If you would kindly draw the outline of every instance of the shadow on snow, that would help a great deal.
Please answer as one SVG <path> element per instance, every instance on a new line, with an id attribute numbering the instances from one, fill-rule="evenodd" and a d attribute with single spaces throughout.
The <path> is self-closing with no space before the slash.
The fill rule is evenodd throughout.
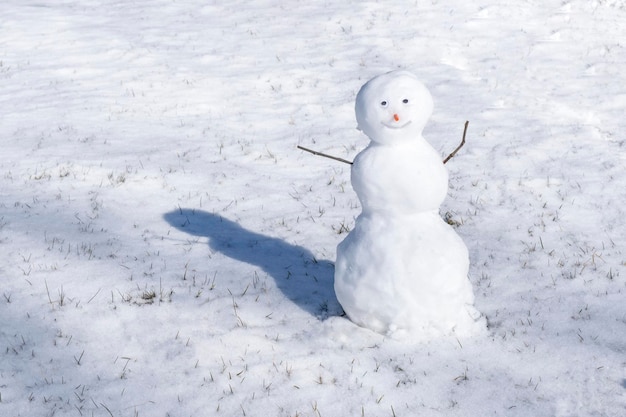
<path id="1" fill-rule="evenodd" d="M 236 223 L 218 215 L 196 209 L 180 209 L 166 213 L 163 217 L 171 225 L 181 231 L 194 236 L 206 237 L 210 248 L 236 260 L 258 266 L 275 280 L 277 286 L 287 298 L 304 310 L 321 319 L 341 314 L 341 308 L 336 299 L 333 287 L 334 264 L 326 260 L 316 260 L 310 251 L 302 247 L 290 244 L 282 240 L 264 235 L 245 229 Z"/>

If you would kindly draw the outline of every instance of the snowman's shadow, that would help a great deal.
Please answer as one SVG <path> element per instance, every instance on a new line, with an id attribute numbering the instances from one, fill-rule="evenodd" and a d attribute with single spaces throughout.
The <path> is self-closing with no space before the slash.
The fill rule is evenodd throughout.
<path id="1" fill-rule="evenodd" d="M 245 229 L 238 224 L 219 215 L 193 209 L 180 209 L 164 214 L 164 219 L 175 228 L 190 235 L 208 238 L 208 246 L 213 250 L 245 263 L 257 266 L 274 279 L 277 286 L 287 298 L 304 310 L 321 319 L 341 314 L 341 309 L 336 298 L 333 287 L 334 265 L 329 261 L 316 259 L 310 251 L 300 246 L 289 244 L 283 240 L 261 234 Z"/>

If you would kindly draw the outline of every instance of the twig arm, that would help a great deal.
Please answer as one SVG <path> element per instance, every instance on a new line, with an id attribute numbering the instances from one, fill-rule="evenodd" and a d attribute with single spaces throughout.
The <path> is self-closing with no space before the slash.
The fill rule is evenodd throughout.
<path id="1" fill-rule="evenodd" d="M 318 156 L 322 156 L 328 158 L 345 163 L 352 165 L 354 163 L 353 162 L 337 157 L 326 154 L 306 148 L 299 145 L 298 144 L 297 148 L 311 153 Z"/>
<path id="2" fill-rule="evenodd" d="M 470 121 L 466 121 L 464 126 L 463 137 L 462 135 L 462 140 L 458 147 L 443 160 L 444 164 L 448 162 L 451 158 L 455 156 L 458 151 L 462 148 L 465 143 L 466 134 L 469 122 Z"/>

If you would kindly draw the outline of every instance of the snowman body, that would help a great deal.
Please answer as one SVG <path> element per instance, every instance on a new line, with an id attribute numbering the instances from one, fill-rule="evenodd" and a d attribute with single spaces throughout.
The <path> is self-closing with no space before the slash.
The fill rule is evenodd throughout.
<path id="1" fill-rule="evenodd" d="M 358 126 L 371 140 L 369 146 L 357 155 L 352 166 L 351 183 L 363 207 L 354 228 L 338 247 L 335 268 L 335 293 L 346 314 L 355 323 L 380 333 L 394 335 L 406 334 L 418 339 L 426 339 L 445 334 L 467 335 L 474 332 L 479 314 L 472 306 L 474 300 L 472 288 L 467 276 L 469 267 L 468 251 L 460 237 L 437 213 L 447 193 L 448 175 L 440 156 L 422 137 L 422 130 L 432 111 L 432 98 L 426 88 L 411 74 L 404 71 L 395 71 L 374 78 L 364 85 L 357 96 L 356 109 Z"/>

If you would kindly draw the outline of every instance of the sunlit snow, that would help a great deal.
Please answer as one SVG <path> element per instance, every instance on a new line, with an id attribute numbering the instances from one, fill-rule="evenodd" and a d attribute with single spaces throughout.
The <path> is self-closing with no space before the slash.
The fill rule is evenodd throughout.
<path id="1" fill-rule="evenodd" d="M 75 0 L 3 0 L 0 5 L 0 415 L 5 416 L 536 416 L 621 416 L 626 408 L 625 200 L 626 4 L 623 0 L 521 1 L 319 1 Z M 465 146 L 446 164 L 450 183 L 439 213 L 467 245 L 474 306 L 487 320 L 486 334 L 460 339 L 446 335 L 423 343 L 406 343 L 357 326 L 344 315 L 332 288 L 336 250 L 362 209 L 350 183 L 350 165 L 297 150 L 297 144 L 351 161 L 370 141 L 357 127 L 353 108 L 358 89 L 373 76 L 398 68 L 413 72 L 431 92 L 435 109 L 422 134 L 442 158 L 459 144 L 465 120 L 470 122 Z"/>

